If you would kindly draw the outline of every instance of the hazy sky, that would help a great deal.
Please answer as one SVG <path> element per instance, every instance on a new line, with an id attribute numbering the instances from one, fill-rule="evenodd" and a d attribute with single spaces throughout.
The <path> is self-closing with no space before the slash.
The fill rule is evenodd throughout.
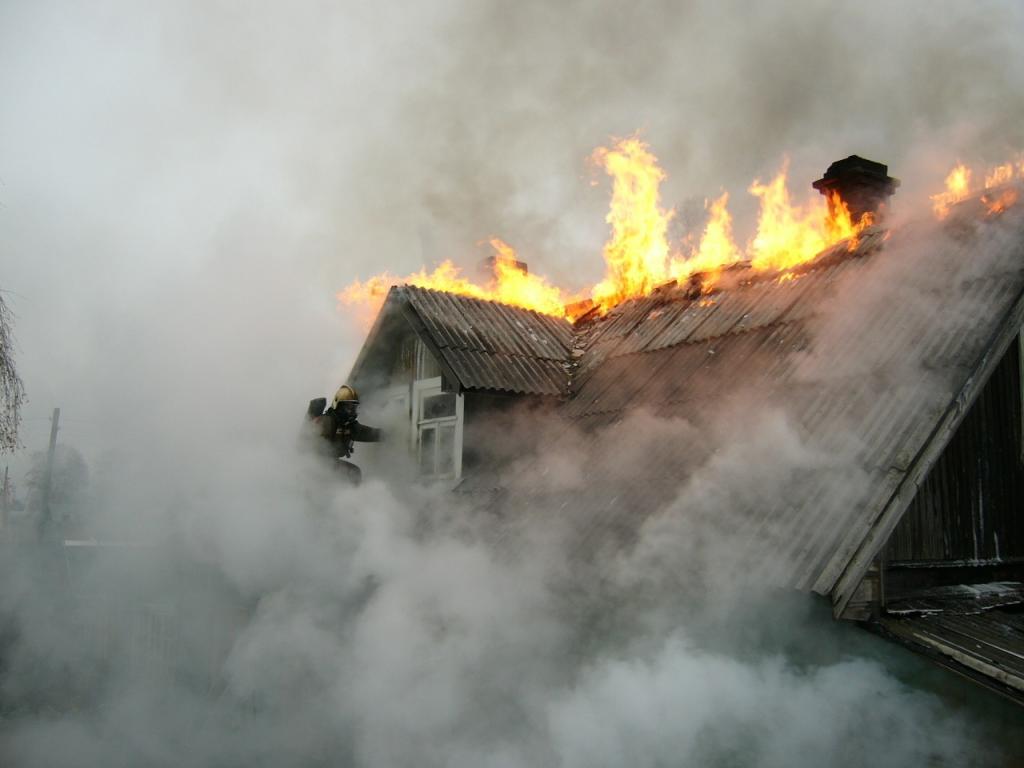
<path id="1" fill-rule="evenodd" d="M 1016 2 L 940 3 L 539 2 L 335 3 L 63 3 L 6 1 L 0 9 L 0 284 L 17 316 L 18 361 L 30 397 L 22 439 L 30 449 L 45 443 L 50 408 L 63 406 L 67 441 L 101 445 L 124 427 L 163 430 L 170 424 L 216 429 L 236 412 L 293 418 L 304 399 L 333 388 L 350 366 L 362 330 L 334 308 L 334 293 L 352 279 L 383 270 L 402 272 L 447 256 L 470 266 L 481 256 L 480 240 L 498 234 L 518 248 L 524 261 L 573 288 L 600 276 L 607 184 L 586 157 L 611 136 L 641 130 L 668 172 L 665 203 L 687 208 L 724 188 L 732 192 L 739 238 L 750 236 L 748 182 L 773 172 L 787 153 L 801 194 L 831 161 L 854 151 L 887 163 L 904 182 L 899 198 L 906 206 L 936 185 L 953 159 L 994 160 L 1024 145 L 1024 11 Z"/>

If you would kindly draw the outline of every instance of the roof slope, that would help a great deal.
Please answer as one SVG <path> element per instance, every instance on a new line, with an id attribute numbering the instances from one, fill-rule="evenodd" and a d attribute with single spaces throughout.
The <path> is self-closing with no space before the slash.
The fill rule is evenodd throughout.
<path id="1" fill-rule="evenodd" d="M 525 394 L 560 396 L 568 389 L 568 360 L 573 331 L 568 321 L 525 309 L 430 289 L 405 285 L 392 287 L 379 319 L 396 310 L 402 312 L 463 390 L 479 390 Z M 366 356 L 362 353 L 354 366 L 352 378 L 356 378 Z M 364 346 L 364 352 L 373 345 L 375 335 L 373 331 Z"/>
<path id="2" fill-rule="evenodd" d="M 710 435 L 705 440 L 684 429 L 647 447 L 643 468 L 607 489 L 598 475 L 588 478 L 557 507 L 581 523 L 580 549 L 593 551 L 602 535 L 629 527 L 675 500 L 691 501 L 686 488 L 717 457 L 722 423 L 749 420 L 751 428 L 766 411 L 779 410 L 814 459 L 790 468 L 777 493 L 767 492 L 742 508 L 709 510 L 727 524 L 743 560 L 769 581 L 831 595 L 840 613 L 965 412 L 1020 327 L 1024 313 L 1024 222 L 1017 213 L 996 220 L 956 222 L 866 234 L 852 254 L 842 245 L 820 257 L 809 269 L 789 280 L 763 279 L 750 273 L 735 275 L 732 288 L 703 298 L 678 289 L 625 303 L 580 332 L 585 348 L 563 415 L 586 430 L 603 429 L 601 443 L 612 450 L 632 439 L 629 414 L 639 410 L 686 424 Z M 744 441 L 742 428 L 733 427 L 729 440 Z"/>
<path id="3" fill-rule="evenodd" d="M 930 222 L 865 233 L 852 252 L 842 243 L 783 280 L 744 269 L 729 270 L 718 292 L 703 297 L 684 287 L 668 288 L 618 306 L 605 316 L 579 324 L 500 304 L 409 286 L 393 288 L 383 313 L 397 306 L 463 389 L 564 396 L 556 411 L 584 431 L 602 430 L 599 440 L 582 440 L 571 430 L 555 430 L 549 447 L 559 455 L 585 454 L 581 479 L 542 502 L 543 485 L 529 482 L 548 470 L 522 461 L 511 472 L 527 474 L 515 503 L 522 508 L 555 509 L 579 527 L 578 552 L 595 552 L 606 535 L 638 530 L 645 517 L 674 503 L 690 516 L 709 514 L 733 537 L 733 549 L 766 580 L 831 595 L 840 614 L 967 410 L 1024 321 L 1024 214 L 1013 209 L 995 219 L 966 205 L 943 225 Z M 769 413 L 777 413 L 804 451 L 802 461 L 778 462 L 784 475 L 729 499 L 701 500 L 696 489 L 724 446 L 765 439 L 764 453 L 716 482 L 742 485 L 758 464 L 772 465 L 778 436 L 756 432 Z M 640 464 L 621 474 L 605 457 L 637 443 L 645 444 Z M 648 423 L 639 437 L 630 417 L 638 411 L 686 428 L 662 431 Z"/>

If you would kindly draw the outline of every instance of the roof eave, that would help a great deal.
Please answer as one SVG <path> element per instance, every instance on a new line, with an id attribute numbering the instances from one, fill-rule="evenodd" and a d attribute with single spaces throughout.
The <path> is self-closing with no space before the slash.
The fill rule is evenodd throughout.
<path id="1" fill-rule="evenodd" d="M 348 374 L 347 381 L 354 385 L 358 379 L 369 355 L 375 345 L 387 318 L 393 310 L 396 299 L 397 286 L 391 286 L 383 304 L 382 304 L 357 356 Z"/>
<path id="2" fill-rule="evenodd" d="M 462 382 L 445 360 L 443 355 L 428 331 L 424 323 L 401 290 L 401 286 L 392 286 L 373 324 L 351 369 L 347 380 L 356 386 L 363 373 L 368 359 L 372 354 L 386 325 L 390 319 L 396 316 L 403 318 L 436 359 L 446 379 L 455 383 L 460 393 L 464 388 Z"/>

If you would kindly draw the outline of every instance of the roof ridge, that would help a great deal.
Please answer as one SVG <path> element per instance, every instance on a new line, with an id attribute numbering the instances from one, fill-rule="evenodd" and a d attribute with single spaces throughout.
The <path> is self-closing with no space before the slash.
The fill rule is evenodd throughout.
<path id="1" fill-rule="evenodd" d="M 502 306 L 516 311 L 527 312 L 545 318 L 549 318 L 557 322 L 563 322 L 571 326 L 573 324 L 567 318 L 547 313 L 534 309 L 513 304 L 495 299 L 482 298 L 454 291 L 444 290 L 407 283 L 400 283 L 391 287 L 400 290 L 409 290 L 424 291 L 434 294 L 441 294 L 464 301 L 475 301 Z"/>

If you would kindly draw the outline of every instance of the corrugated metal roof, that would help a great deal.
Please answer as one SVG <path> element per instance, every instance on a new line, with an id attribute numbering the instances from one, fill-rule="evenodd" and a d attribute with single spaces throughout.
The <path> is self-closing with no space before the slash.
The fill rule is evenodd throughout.
<path id="1" fill-rule="evenodd" d="M 569 383 L 568 360 L 573 331 L 568 321 L 516 307 L 413 286 L 401 286 L 393 289 L 393 297 L 408 304 L 423 323 L 444 360 L 455 374 L 463 388 L 470 390 L 488 390 L 527 394 L 560 396 L 566 392 Z"/>
<path id="2" fill-rule="evenodd" d="M 582 446 L 568 433 L 566 451 L 611 451 L 630 442 L 628 414 L 638 409 L 709 432 L 724 418 L 753 421 L 773 408 L 784 414 L 806 449 L 821 460 L 795 469 L 779 491 L 741 509 L 719 511 L 749 569 L 777 582 L 823 593 L 850 595 L 849 582 L 891 532 L 893 511 L 922 479 L 914 474 L 942 422 L 955 423 L 1001 334 L 1024 304 L 1024 220 L 1017 210 L 996 219 L 953 222 L 944 228 L 928 224 L 867 233 L 852 254 L 842 243 L 787 279 L 767 278 L 747 268 L 730 271 L 727 288 L 703 298 L 687 287 L 661 289 L 574 328 L 567 321 L 515 307 L 409 286 L 394 288 L 392 297 L 412 309 L 444 361 L 465 389 L 567 397 L 559 413 L 583 430 L 604 430 L 601 447 Z M 581 524 L 579 550 L 585 551 L 606 532 L 620 533 L 678 496 L 690 478 L 715 457 L 716 439 L 695 439 L 692 430 L 654 444 L 642 467 L 627 477 L 599 476 L 608 463 L 589 462 L 595 475 L 556 506 Z M 539 509 L 552 507 L 519 498 L 517 503 Z"/>
<path id="3" fill-rule="evenodd" d="M 808 450 L 822 457 L 820 465 L 797 469 L 784 485 L 782 497 L 765 496 L 756 507 L 723 511 L 745 566 L 774 582 L 829 594 L 883 532 L 881 519 L 945 413 L 966 405 L 960 401 L 1000 328 L 1024 296 L 1024 224 L 1019 215 L 981 223 L 955 236 L 911 227 L 887 240 L 877 231 L 864 239 L 854 254 L 839 249 L 820 258 L 815 267 L 786 281 L 760 279 L 751 272 L 728 290 L 702 299 L 680 289 L 624 304 L 578 333 L 588 339 L 570 399 L 560 408 L 565 417 L 587 429 L 602 429 L 602 451 L 635 442 L 627 414 L 638 409 L 711 431 L 716 419 L 755 420 L 759 412 L 778 407 L 785 414 Z M 580 552 L 595 546 L 603 531 L 616 536 L 625 516 L 635 521 L 669 503 L 712 458 L 720 442 L 683 431 L 648 447 L 648 456 L 633 478 L 607 480 L 595 474 L 562 503 L 564 514 L 581 521 Z"/>

